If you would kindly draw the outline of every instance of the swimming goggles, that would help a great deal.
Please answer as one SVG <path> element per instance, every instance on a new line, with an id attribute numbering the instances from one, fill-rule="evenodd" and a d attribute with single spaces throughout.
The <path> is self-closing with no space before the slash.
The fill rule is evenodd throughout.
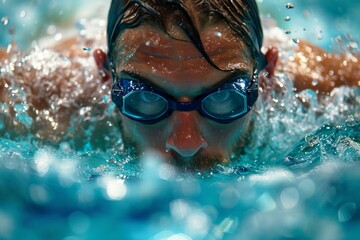
<path id="1" fill-rule="evenodd" d="M 255 73 L 251 80 L 247 77 L 239 77 L 226 83 L 215 89 L 199 96 L 191 102 L 178 102 L 171 96 L 163 92 L 159 91 L 153 87 L 141 81 L 129 79 L 123 79 L 115 80 L 112 89 L 111 96 L 113 101 L 122 113 L 129 118 L 140 122 L 150 124 L 158 122 L 170 116 L 173 111 L 191 111 L 196 110 L 205 117 L 221 123 L 229 123 L 243 116 L 250 111 L 258 96 L 257 76 Z"/>

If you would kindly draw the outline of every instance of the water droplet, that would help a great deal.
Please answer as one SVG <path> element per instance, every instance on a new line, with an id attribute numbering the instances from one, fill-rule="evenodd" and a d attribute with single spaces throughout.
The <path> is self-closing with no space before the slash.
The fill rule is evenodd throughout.
<path id="1" fill-rule="evenodd" d="M 286 29 L 285 34 L 289 34 L 287 35 L 291 34 L 291 30 L 287 30 Z"/>
<path id="2" fill-rule="evenodd" d="M 343 41 L 341 36 L 338 36 L 335 38 L 335 42 L 338 43 L 339 43 Z"/>
<path id="3" fill-rule="evenodd" d="M 102 77 L 102 78 L 106 76 L 106 75 L 105 71 L 101 70 L 99 72 L 99 76 Z"/>
<path id="4" fill-rule="evenodd" d="M 25 10 L 22 10 L 20 14 L 20 18 L 22 18 L 26 17 L 27 13 Z"/>
<path id="5" fill-rule="evenodd" d="M 291 17 L 289 16 L 287 16 L 283 19 L 286 21 L 290 21 L 291 19 Z"/>
<path id="6" fill-rule="evenodd" d="M 291 9 L 294 8 L 294 4 L 290 3 L 287 3 L 286 6 L 287 9 Z"/>
<path id="7" fill-rule="evenodd" d="M 300 40 L 298 38 L 294 38 L 292 39 L 295 44 L 299 44 Z"/>
<path id="8" fill-rule="evenodd" d="M 58 41 L 62 40 L 62 36 L 63 37 L 61 33 L 57 33 L 54 38 L 55 38 L 56 41 Z"/>
<path id="9" fill-rule="evenodd" d="M 313 85 L 311 86 L 317 86 L 319 82 L 317 81 L 319 80 L 314 79 L 311 84 Z"/>
<path id="10" fill-rule="evenodd" d="M 318 136 L 310 134 L 307 134 L 305 137 L 305 141 L 307 142 L 310 147 L 312 147 L 317 144 L 319 143 L 319 139 Z"/>
<path id="11" fill-rule="evenodd" d="M 296 162 L 296 159 L 295 158 L 290 156 L 286 156 L 284 159 L 284 162 L 287 163 L 291 163 Z"/>
<path id="12" fill-rule="evenodd" d="M 88 52 L 92 49 L 89 47 L 85 47 L 82 49 L 86 52 Z"/>
<path id="13" fill-rule="evenodd" d="M 350 42 L 348 46 L 349 46 L 350 49 L 357 49 L 358 48 L 358 44 L 355 42 Z"/>
<path id="14" fill-rule="evenodd" d="M 4 17 L 1 19 L 1 23 L 5 26 L 9 23 L 9 21 L 8 17 Z"/>

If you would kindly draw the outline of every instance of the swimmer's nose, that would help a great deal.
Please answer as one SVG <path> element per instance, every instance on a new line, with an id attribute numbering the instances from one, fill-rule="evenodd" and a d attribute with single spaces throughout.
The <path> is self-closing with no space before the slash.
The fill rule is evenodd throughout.
<path id="1" fill-rule="evenodd" d="M 199 152 L 203 149 L 205 149 L 208 145 L 203 136 L 199 128 L 194 115 L 196 112 L 174 112 L 170 119 L 172 125 L 167 139 L 166 144 L 167 149 L 174 151 L 181 156 L 186 158 L 195 156 Z"/>

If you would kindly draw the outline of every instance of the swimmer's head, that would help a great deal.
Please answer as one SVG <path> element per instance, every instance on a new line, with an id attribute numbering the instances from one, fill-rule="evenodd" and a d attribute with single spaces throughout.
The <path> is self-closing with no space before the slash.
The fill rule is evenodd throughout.
<path id="1" fill-rule="evenodd" d="M 257 75 L 263 67 L 261 48 L 263 39 L 261 25 L 255 0 L 222 1 L 218 0 L 112 0 L 108 18 L 108 56 L 110 60 L 113 79 L 112 98 L 121 113 L 123 137 L 127 147 L 134 147 L 139 155 L 149 150 L 158 152 L 166 161 L 188 169 L 202 169 L 227 162 L 232 158 L 236 158 L 243 150 L 248 138 L 251 127 L 251 110 L 257 98 Z"/>
<path id="2" fill-rule="evenodd" d="M 138 27 L 144 23 L 154 23 L 165 32 L 173 36 L 171 29 L 174 25 L 178 25 L 187 37 L 210 64 L 217 67 L 209 57 L 203 46 L 202 40 L 199 33 L 200 29 L 209 22 L 224 21 L 230 26 L 234 34 L 241 38 L 251 51 L 252 57 L 256 60 L 259 67 L 263 67 L 264 63 L 263 56 L 261 50 L 263 39 L 263 34 L 257 6 L 255 0 L 237 0 L 233 1 L 209 0 L 112 0 L 108 16 L 107 36 L 108 52 L 109 57 L 113 60 L 113 51 L 116 47 L 118 38 L 124 30 Z"/>

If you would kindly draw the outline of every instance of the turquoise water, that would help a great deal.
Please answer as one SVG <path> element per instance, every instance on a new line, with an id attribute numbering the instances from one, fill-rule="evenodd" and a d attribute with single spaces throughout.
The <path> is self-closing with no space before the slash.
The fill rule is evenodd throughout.
<path id="1" fill-rule="evenodd" d="M 58 26 L 62 21 L 52 17 L 51 27 L 36 34 L 37 43 L 25 43 L 27 50 L 12 45 L 11 60 L 1 63 L 0 80 L 6 79 L 6 90 L 10 97 L 10 103 L 0 105 L 0 239 L 172 239 L 356 239 L 360 225 L 360 196 L 358 191 L 360 182 L 360 88 L 337 87 L 329 96 L 317 97 L 316 92 L 309 90 L 294 94 L 290 76 L 280 70 L 272 80 L 274 90 L 266 96 L 260 97 L 254 110 L 255 127 L 252 136 L 256 141 L 239 160 L 230 165 L 218 166 L 206 172 L 179 173 L 172 167 L 157 160 L 157 156 L 152 153 L 148 153 L 140 166 L 135 158 L 123 151 L 121 136 L 117 125 L 120 118 L 109 98 L 109 88 L 107 84 L 99 84 L 98 73 L 90 56 L 71 59 L 46 47 L 50 43 L 69 36 L 80 36 L 79 48 L 104 48 L 104 16 L 98 12 L 106 12 L 99 1 L 94 1 L 94 6 L 84 7 L 81 1 L 72 4 L 68 0 L 60 7 L 57 1 L 32 1 L 30 5 L 40 14 L 40 9 L 49 9 L 56 13 L 58 8 L 68 8 L 62 14 L 75 21 Z M 22 72 L 37 72 L 32 77 L 32 86 L 40 86 L 38 96 L 43 96 L 49 106 L 32 114 L 27 111 L 32 105 L 33 97 Z M 329 49 L 347 49 L 348 41 L 337 44 L 326 36 L 325 44 L 334 44 Z M 276 13 L 283 5 L 274 8 L 270 2 L 259 3 L 263 11 Z M 67 76 L 62 94 L 50 94 L 58 84 L 64 81 L 63 73 Z M 72 112 L 67 129 L 63 130 L 56 125 Z M 290 47 L 285 42 L 280 46 L 282 57 L 292 53 Z M 35 131 L 33 126 L 37 124 L 52 127 L 52 131 Z M 336 18 L 340 9 L 328 4 Z M 72 73 L 70 62 L 76 63 L 80 67 Z M 296 12 L 304 3 L 299 1 L 291 11 Z M 38 17 L 43 21 L 48 18 L 45 14 Z M 275 33 L 275 27 L 269 27 L 269 33 Z M 28 10 L 25 17 L 31 15 L 33 10 Z M 351 10 L 344 0 L 344 8 Z M 315 40 L 320 46 L 324 40 Z M 326 14 L 318 19 L 328 19 Z M 291 23 L 296 25 L 293 14 Z M 14 37 L 21 39 L 21 32 Z M 0 4 L 11 4 L 3 0 Z M 14 118 L 10 118 L 12 107 Z M 339 30 L 345 37 L 346 31 Z"/>

